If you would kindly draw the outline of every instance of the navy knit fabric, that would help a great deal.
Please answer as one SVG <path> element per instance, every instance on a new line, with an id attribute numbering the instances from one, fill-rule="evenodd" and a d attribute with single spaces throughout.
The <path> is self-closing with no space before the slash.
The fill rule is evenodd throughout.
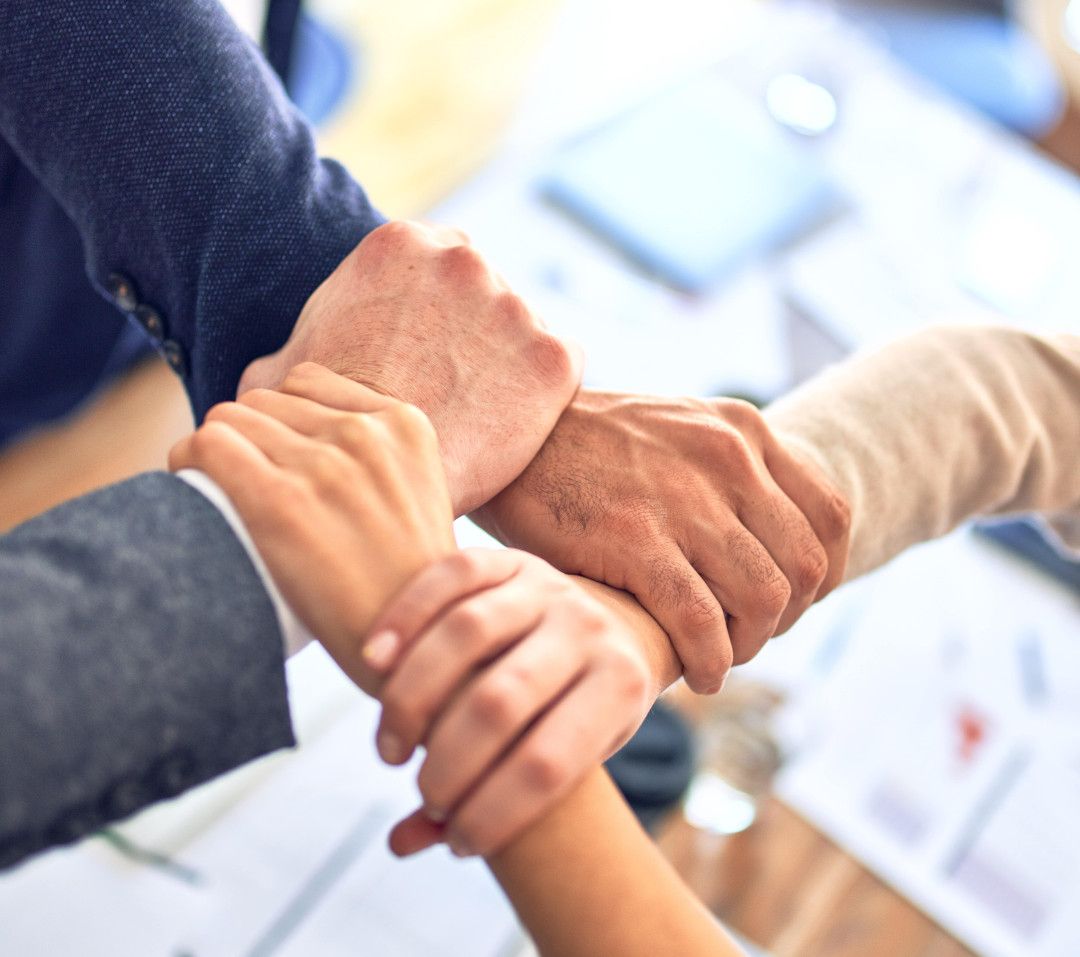
<path id="1" fill-rule="evenodd" d="M 262 55 L 214 0 L 103 0 L 91 8 L 75 0 L 53 0 L 43 4 L 0 4 L 0 133 L 10 149 L 0 149 L 0 204 L 15 195 L 20 163 L 46 188 L 80 233 L 87 274 L 98 293 L 106 295 L 108 275 L 119 272 L 133 280 L 140 300 L 162 314 L 167 339 L 182 347 L 185 384 L 198 418 L 214 403 L 233 396 L 241 371 L 250 360 L 282 346 L 306 298 L 358 241 L 384 220 L 340 164 L 317 158 L 311 130 L 292 105 Z M 41 288 L 43 279 L 31 250 L 15 238 L 38 212 L 18 208 L 0 222 L 0 310 L 0 372 L 18 357 L 2 326 L 22 326 L 28 308 L 43 314 L 40 297 L 19 301 L 20 290 Z M 117 352 L 137 348 L 105 315 L 90 311 L 102 332 L 102 342 L 81 345 L 76 361 L 87 374 L 107 368 Z M 74 307 L 64 306 L 58 313 L 78 322 Z M 47 254 L 39 259 L 43 269 L 58 266 Z"/>
<path id="2" fill-rule="evenodd" d="M 76 405 L 125 358 L 128 362 L 152 350 L 147 336 L 97 293 L 86 279 L 80 237 L 67 215 L 0 139 L 0 445 L 28 427 L 62 416 Z"/>

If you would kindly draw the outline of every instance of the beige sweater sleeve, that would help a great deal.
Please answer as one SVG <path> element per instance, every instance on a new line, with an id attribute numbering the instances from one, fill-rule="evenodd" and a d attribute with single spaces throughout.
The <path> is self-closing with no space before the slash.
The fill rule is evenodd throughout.
<path id="1" fill-rule="evenodd" d="M 847 497 L 852 509 L 852 543 L 847 578 L 854 578 L 889 560 L 910 545 L 942 535 L 970 516 L 1037 510 L 1052 515 L 1065 535 L 1080 536 L 1080 336 L 1062 334 L 1042 337 L 1007 328 L 963 326 L 930 329 L 834 367 L 775 403 L 765 414 L 778 434 L 808 454 Z"/>

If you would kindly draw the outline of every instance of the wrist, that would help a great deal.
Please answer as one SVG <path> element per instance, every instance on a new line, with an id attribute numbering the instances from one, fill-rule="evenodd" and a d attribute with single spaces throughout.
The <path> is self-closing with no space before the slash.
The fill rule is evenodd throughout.
<path id="1" fill-rule="evenodd" d="M 575 578 L 576 582 L 590 594 L 617 615 L 638 641 L 654 682 L 653 697 L 657 697 L 683 676 L 683 666 L 671 643 L 667 634 L 630 594 L 586 578 Z"/>

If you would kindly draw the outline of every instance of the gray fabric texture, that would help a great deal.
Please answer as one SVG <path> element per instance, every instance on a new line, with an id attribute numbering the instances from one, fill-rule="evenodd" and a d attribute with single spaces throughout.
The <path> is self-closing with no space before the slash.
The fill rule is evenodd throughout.
<path id="1" fill-rule="evenodd" d="M 286 695 L 282 643 L 273 607 L 242 545 L 212 504 L 185 483 L 167 474 L 148 474 L 63 505 L 0 538 L 0 867 L 10 866 L 42 848 L 74 841 L 155 801 L 172 796 L 268 752 L 294 743 Z"/>

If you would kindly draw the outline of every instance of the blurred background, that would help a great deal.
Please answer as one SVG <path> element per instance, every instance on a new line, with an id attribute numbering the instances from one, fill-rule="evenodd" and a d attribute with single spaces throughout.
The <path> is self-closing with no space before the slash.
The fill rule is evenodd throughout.
<path id="1" fill-rule="evenodd" d="M 460 226 L 554 328 L 586 346 L 588 385 L 665 394 L 738 394 L 764 404 L 843 355 L 938 321 L 1005 321 L 1033 330 L 1080 328 L 1080 0 L 844 0 L 794 3 L 777 0 L 307 0 L 287 65 L 289 93 L 317 127 L 321 151 L 344 162 L 387 216 L 428 218 Z M 825 955 L 1076 957 L 1080 944 L 1080 569 L 1026 524 L 970 528 L 913 552 L 819 605 L 710 703 L 673 690 L 664 703 L 675 729 L 692 728 L 692 768 L 657 793 L 653 833 L 697 894 L 746 941 L 777 957 Z M 513 917 L 483 870 L 434 852 L 406 865 L 391 861 L 382 846 L 386 828 L 413 797 L 407 773 L 379 768 L 369 745 L 374 712 L 312 647 L 289 665 L 292 700 L 304 748 L 272 758 L 0 879 L 0 949 L 11 954 L 346 954 L 429 955 L 512 956 L 523 946 Z M 192 425 L 180 386 L 156 359 L 96 387 L 72 414 L 31 428 L 0 453 L 0 528 L 68 497 L 163 462 L 166 448 Z M 253 40 L 273 44 L 260 0 L 225 3 Z M 656 774 L 682 759 L 679 729 Z M 462 524 L 462 543 L 484 539 Z"/>

